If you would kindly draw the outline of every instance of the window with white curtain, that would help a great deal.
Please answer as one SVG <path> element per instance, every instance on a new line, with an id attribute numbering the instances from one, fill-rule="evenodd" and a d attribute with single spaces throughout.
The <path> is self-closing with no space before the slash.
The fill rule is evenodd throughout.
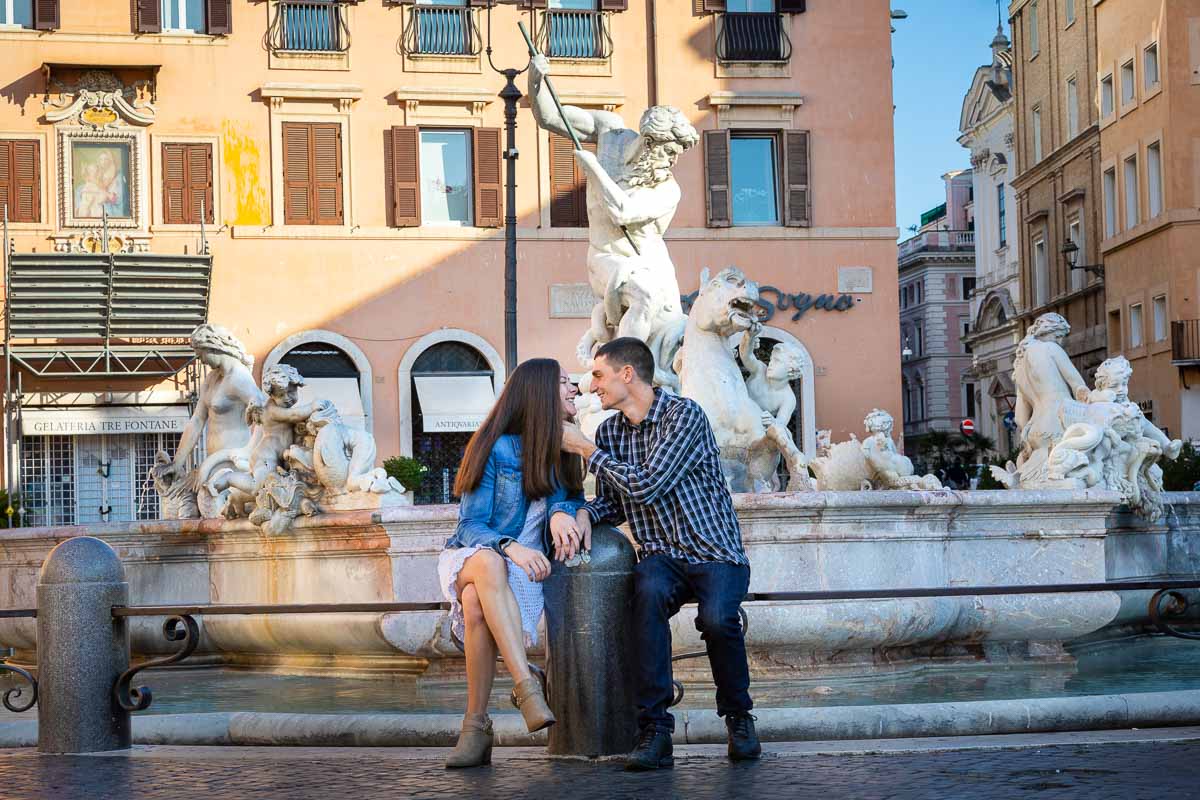
<path id="1" fill-rule="evenodd" d="M 1130 305 L 1129 310 L 1129 344 L 1131 349 L 1142 346 L 1144 342 L 1143 322 L 1143 309 L 1142 304 L 1138 303 Z"/>
<path id="2" fill-rule="evenodd" d="M 162 6 L 162 31 L 201 33 L 205 32 L 205 15 L 204 0 L 161 0 Z"/>
<path id="3" fill-rule="evenodd" d="M 1137 157 L 1133 155 L 1124 160 L 1123 175 L 1124 186 L 1125 226 L 1126 230 L 1135 227 L 1139 221 L 1139 187 Z"/>
<path id="4" fill-rule="evenodd" d="M 1167 299 L 1165 294 L 1154 297 L 1152 302 L 1153 324 L 1153 334 L 1155 342 L 1165 341 L 1168 336 Z"/>
<path id="5" fill-rule="evenodd" d="M 1158 42 L 1150 44 L 1144 51 L 1143 58 L 1143 78 L 1145 87 L 1149 89 L 1157 86 L 1160 81 Z"/>
<path id="6" fill-rule="evenodd" d="M 1102 181 L 1104 208 L 1105 238 L 1111 237 L 1116 234 L 1117 215 L 1116 204 L 1116 172 L 1114 167 L 1104 171 Z"/>

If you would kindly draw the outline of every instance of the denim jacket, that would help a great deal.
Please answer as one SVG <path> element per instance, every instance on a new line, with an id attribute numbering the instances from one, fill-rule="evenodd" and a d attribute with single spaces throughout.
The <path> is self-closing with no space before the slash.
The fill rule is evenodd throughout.
<path id="1" fill-rule="evenodd" d="M 521 443 L 519 435 L 505 434 L 498 439 L 490 454 L 478 486 L 463 496 L 461 500 L 457 530 L 444 546 L 448 549 L 472 546 L 489 547 L 501 553 L 504 546 L 518 538 L 523 529 L 530 502 L 523 490 Z M 547 522 L 554 513 L 561 511 L 573 516 L 584 501 L 583 492 L 572 492 L 558 486 L 547 499 Z"/>

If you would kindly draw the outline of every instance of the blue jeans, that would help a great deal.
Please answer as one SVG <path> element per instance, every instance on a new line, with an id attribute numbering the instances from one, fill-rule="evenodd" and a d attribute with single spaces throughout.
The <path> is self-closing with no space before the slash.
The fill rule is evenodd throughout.
<path id="1" fill-rule="evenodd" d="M 673 697 L 670 620 L 686 602 L 698 601 L 696 625 L 704 640 L 716 686 L 717 711 L 719 715 L 749 711 L 752 707 L 746 651 L 738 610 L 749 586 L 750 567 L 724 562 L 693 564 L 656 552 L 641 560 L 635 568 L 635 595 L 634 600 L 635 694 L 639 728 L 650 726 L 667 731 L 674 731 L 674 717 L 667 711 Z"/>

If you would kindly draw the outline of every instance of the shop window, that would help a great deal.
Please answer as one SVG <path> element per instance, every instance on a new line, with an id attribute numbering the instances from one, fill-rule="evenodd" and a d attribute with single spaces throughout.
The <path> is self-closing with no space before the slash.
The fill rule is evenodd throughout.
<path id="1" fill-rule="evenodd" d="M 413 457 L 427 469 L 421 484 L 415 487 L 406 487 L 413 491 L 415 504 L 443 504 L 457 502 L 459 498 L 453 494 L 453 487 L 466 446 L 474 430 L 472 425 L 451 419 L 443 426 L 427 418 L 435 413 L 432 399 L 452 395 L 460 402 L 479 390 L 479 386 L 486 378 L 486 386 L 490 387 L 494 378 L 490 365 L 482 353 L 466 343 L 451 341 L 438 343 L 421 353 L 413 364 L 412 377 L 413 416 L 412 421 Z M 478 411 L 480 416 L 490 408 L 491 400 L 481 396 Z M 449 410 L 446 403 L 440 401 L 435 411 L 440 414 Z M 422 397 L 430 399 L 430 408 L 423 407 Z M 455 390 L 455 381 L 461 381 L 462 390 Z"/>
<path id="2" fill-rule="evenodd" d="M 18 510 L 24 509 L 24 524 L 28 526 L 76 525 L 75 504 L 75 454 L 71 436 L 23 436 L 20 443 L 21 465 L 21 492 Z"/>

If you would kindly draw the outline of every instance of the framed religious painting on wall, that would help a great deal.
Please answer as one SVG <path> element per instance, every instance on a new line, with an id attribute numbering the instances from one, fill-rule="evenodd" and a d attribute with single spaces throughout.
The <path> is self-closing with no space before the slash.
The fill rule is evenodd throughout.
<path id="1" fill-rule="evenodd" d="M 83 129 L 59 129 L 59 157 L 60 205 L 63 227 L 99 227 L 106 218 L 109 226 L 115 228 L 142 228 L 142 144 L 140 132 L 130 131 L 98 131 Z"/>

